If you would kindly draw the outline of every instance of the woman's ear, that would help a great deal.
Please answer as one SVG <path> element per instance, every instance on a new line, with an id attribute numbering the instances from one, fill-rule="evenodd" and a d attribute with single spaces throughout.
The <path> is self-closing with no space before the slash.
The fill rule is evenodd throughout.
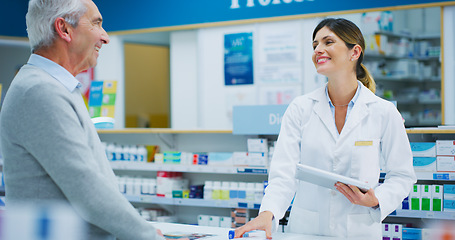
<path id="1" fill-rule="evenodd" d="M 351 57 L 351 61 L 357 60 L 361 55 L 362 51 L 362 47 L 361 49 L 360 45 L 356 44 L 352 49 Z"/>
<path id="2" fill-rule="evenodd" d="M 71 30 L 72 30 L 69 25 L 63 18 L 60 17 L 56 19 L 54 23 L 55 30 L 60 38 L 67 42 L 71 42 Z"/>

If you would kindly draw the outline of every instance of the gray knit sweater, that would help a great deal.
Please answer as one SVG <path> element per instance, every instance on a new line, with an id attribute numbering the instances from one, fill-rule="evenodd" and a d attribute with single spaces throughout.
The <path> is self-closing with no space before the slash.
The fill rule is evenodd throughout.
<path id="1" fill-rule="evenodd" d="M 1 143 L 4 159 L 4 172 L 6 188 L 6 204 L 22 201 L 51 200 L 64 201 L 70 203 L 81 217 L 89 224 L 89 240 L 104 240 L 117 238 L 124 240 L 150 240 L 157 239 L 155 229 L 143 219 L 119 191 L 116 182 L 115 176 L 110 166 L 101 143 L 78 88 L 71 92 L 44 70 L 33 65 L 24 65 L 13 81 L 6 95 L 0 115 L 0 127 Z"/>

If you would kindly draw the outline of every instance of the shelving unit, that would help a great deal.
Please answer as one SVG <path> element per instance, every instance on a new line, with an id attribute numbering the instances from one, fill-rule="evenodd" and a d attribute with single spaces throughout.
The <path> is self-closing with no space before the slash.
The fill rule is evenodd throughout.
<path id="1" fill-rule="evenodd" d="M 428 49 L 438 49 L 441 45 L 440 35 L 413 36 L 406 34 L 398 34 L 387 32 L 377 32 L 375 35 L 382 37 L 378 53 L 366 53 L 364 63 L 371 72 L 377 84 L 377 94 L 381 97 L 397 102 L 397 107 L 403 116 L 407 127 L 426 126 L 433 126 L 441 124 L 441 75 L 440 70 L 441 64 L 439 51 L 425 51 Z M 401 46 L 395 50 L 388 50 L 394 42 Z"/>
<path id="2" fill-rule="evenodd" d="M 170 198 L 151 196 L 125 196 L 129 201 L 133 203 L 142 203 L 164 205 L 172 205 L 185 206 L 211 208 L 224 208 L 222 209 L 231 208 L 241 208 L 254 209 L 258 210 L 260 206 L 260 203 L 250 202 L 242 202 L 230 200 L 210 200 L 200 199 Z"/>
<path id="3" fill-rule="evenodd" d="M 100 139 L 105 142 L 124 144 L 136 144 L 159 145 L 162 151 L 208 152 L 247 152 L 247 139 L 258 135 L 233 135 L 232 131 L 222 130 L 182 130 L 160 129 L 119 129 L 117 130 L 99 130 Z M 227 167 L 221 166 L 199 165 L 159 164 L 144 162 L 112 161 L 111 165 L 117 175 L 122 176 L 139 176 L 147 178 L 155 178 L 158 171 L 182 172 L 185 179 L 189 179 L 191 185 L 204 184 L 205 180 L 216 181 L 261 182 L 267 180 L 268 169 L 255 167 Z M 147 208 L 156 207 L 162 208 L 178 217 L 179 222 L 193 224 L 197 222 L 197 216 L 201 214 L 208 215 L 229 216 L 231 208 L 247 208 L 254 212 L 259 210 L 259 203 L 222 200 L 189 199 L 177 198 L 167 198 L 148 195 L 140 196 L 125 196 L 134 206 Z"/>
<path id="4" fill-rule="evenodd" d="M 268 173 L 268 168 L 252 167 L 227 167 L 204 165 L 191 165 L 169 164 L 159 164 L 139 162 L 115 161 L 110 163 L 114 170 L 119 170 L 142 171 L 167 171 L 176 172 L 199 173 L 205 173 L 228 174 L 254 174 L 267 175 Z"/>
<path id="5" fill-rule="evenodd" d="M 103 141 L 132 144 L 149 144 L 164 145 L 162 150 L 167 150 L 198 152 L 222 151 L 226 152 L 246 151 L 246 139 L 252 137 L 259 137 L 255 135 L 246 136 L 242 135 L 233 135 L 231 131 L 206 130 L 202 131 L 190 131 L 163 129 L 124 129 L 120 130 L 100 130 L 99 134 Z M 134 176 L 143 175 L 153 176 L 158 171 L 167 171 L 184 172 L 184 178 L 190 179 L 190 184 L 201 184 L 206 180 L 231 181 L 244 181 L 259 182 L 267 179 L 268 168 L 236 167 L 227 167 L 204 165 L 159 164 L 143 162 L 114 161 L 110 164 L 118 175 L 130 175 Z M 146 195 L 140 196 L 126 196 L 129 201 L 138 206 L 148 207 L 158 205 L 179 216 L 179 221 L 186 223 L 195 223 L 195 216 L 202 214 L 228 216 L 231 208 L 246 208 L 254 211 L 259 209 L 260 204 L 252 202 L 243 202 L 228 200 L 216 200 L 168 198 Z M 455 220 L 455 213 L 405 210 L 397 210 L 386 218 L 397 222 L 411 221 L 418 221 L 424 219 L 429 221 L 438 220 Z M 455 139 L 455 129 L 427 128 L 410 128 L 406 130 L 411 141 L 434 141 L 438 139 Z M 455 183 L 455 172 L 416 172 L 419 182 Z M 386 174 L 381 174 L 382 179 Z"/>

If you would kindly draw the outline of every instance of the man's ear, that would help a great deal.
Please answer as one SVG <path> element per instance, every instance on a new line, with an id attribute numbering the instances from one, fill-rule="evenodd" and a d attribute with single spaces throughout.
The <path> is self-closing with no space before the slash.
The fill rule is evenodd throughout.
<path id="1" fill-rule="evenodd" d="M 55 30 L 60 38 L 67 42 L 71 42 L 71 32 L 72 30 L 69 25 L 63 18 L 60 17 L 56 19 L 54 23 Z"/>

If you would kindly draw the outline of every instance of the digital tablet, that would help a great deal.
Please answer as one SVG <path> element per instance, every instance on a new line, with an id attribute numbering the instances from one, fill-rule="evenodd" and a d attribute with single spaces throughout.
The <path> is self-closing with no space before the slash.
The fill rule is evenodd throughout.
<path id="1" fill-rule="evenodd" d="M 367 192 L 371 187 L 366 183 L 356 179 L 351 178 L 323 170 L 305 165 L 297 164 L 296 175 L 296 179 L 297 179 L 311 183 L 328 188 L 332 189 L 336 189 L 334 185 L 337 182 L 341 182 L 341 183 L 353 185 L 359 188 L 363 192 Z"/>

